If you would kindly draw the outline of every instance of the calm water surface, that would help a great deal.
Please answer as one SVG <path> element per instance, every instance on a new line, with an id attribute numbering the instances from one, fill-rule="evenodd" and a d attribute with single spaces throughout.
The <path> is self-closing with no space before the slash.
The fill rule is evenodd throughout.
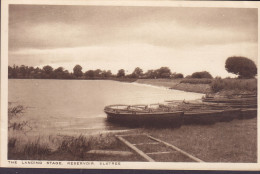
<path id="1" fill-rule="evenodd" d="M 134 83 L 126 83 L 114 81 L 102 80 L 37 80 L 33 79 L 29 80 L 16 79 L 12 79 L 8 81 L 9 83 L 8 101 L 16 105 L 20 104 L 27 107 L 26 111 L 23 115 L 24 118 L 28 119 L 33 126 L 33 130 L 36 132 L 45 132 L 73 134 L 95 132 L 107 130 L 112 130 L 125 129 L 125 128 L 116 126 L 107 122 L 106 119 L 106 114 L 102 111 L 106 105 L 115 104 L 148 104 L 162 102 L 166 100 L 180 99 L 181 100 L 185 99 L 187 100 L 198 99 L 202 97 L 202 94 L 193 93 L 167 89 L 162 87 L 157 87 Z"/>

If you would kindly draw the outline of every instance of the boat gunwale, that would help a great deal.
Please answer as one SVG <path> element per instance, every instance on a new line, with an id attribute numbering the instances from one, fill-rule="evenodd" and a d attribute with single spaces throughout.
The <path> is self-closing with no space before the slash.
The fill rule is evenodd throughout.
<path id="1" fill-rule="evenodd" d="M 164 115 L 169 114 L 182 114 L 185 112 L 183 111 L 179 111 L 169 112 L 171 111 L 167 112 L 169 111 L 163 112 L 146 112 L 134 111 L 128 110 L 128 112 L 121 112 L 117 113 L 116 111 L 110 111 L 104 110 L 106 113 L 110 114 L 125 115 L 161 115 L 166 114 Z"/>

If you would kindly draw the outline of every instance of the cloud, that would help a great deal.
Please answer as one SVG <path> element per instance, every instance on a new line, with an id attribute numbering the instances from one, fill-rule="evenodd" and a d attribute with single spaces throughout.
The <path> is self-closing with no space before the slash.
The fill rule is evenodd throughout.
<path id="1" fill-rule="evenodd" d="M 132 7 L 72 6 L 43 6 L 39 5 L 35 6 L 29 5 L 13 5 L 10 9 L 9 34 L 10 50 L 22 48 L 39 48 L 44 49 L 48 48 L 73 47 L 107 44 L 136 42 L 168 46 L 181 46 L 186 43 L 193 44 L 220 44 L 229 42 L 244 42 L 248 41 L 253 42 L 257 42 L 257 9 L 205 8 L 143 7 Z"/>
<path id="2" fill-rule="evenodd" d="M 193 46 L 206 45 L 210 44 L 212 45 L 221 44 L 225 44 L 243 42 L 257 42 L 257 38 L 255 33 L 248 33 L 232 30 L 229 28 L 223 29 L 221 30 L 213 28 L 197 26 L 190 28 L 180 25 L 176 22 L 173 21 L 169 22 L 162 22 L 158 21 L 160 22 L 145 23 L 132 29 L 131 37 L 136 37 L 135 39 L 139 41 L 144 40 L 149 43 L 156 45 L 160 45 L 168 47 L 176 47 Z"/>

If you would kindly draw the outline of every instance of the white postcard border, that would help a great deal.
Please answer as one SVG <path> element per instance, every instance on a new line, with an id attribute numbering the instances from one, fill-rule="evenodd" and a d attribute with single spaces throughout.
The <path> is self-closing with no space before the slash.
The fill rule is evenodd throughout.
<path id="1" fill-rule="evenodd" d="M 66 5 L 93 5 L 106 6 L 111 5 L 116 6 L 150 6 L 173 7 L 223 7 L 246 8 L 260 8 L 260 2 L 256 2 L 250 1 L 251 2 L 239 1 L 200 1 L 202 2 L 194 1 L 90 1 L 78 0 L 79 1 L 66 0 L 3 0 L 1 10 L 1 43 L 1 94 L 1 154 L 0 166 L 3 167 L 38 168 L 77 168 L 100 169 L 158 169 L 192 170 L 259 170 L 260 166 L 259 161 L 260 157 L 259 144 L 260 144 L 259 137 L 260 132 L 259 129 L 257 130 L 258 136 L 257 142 L 258 142 L 258 163 L 190 163 L 180 162 L 176 163 L 170 162 L 157 162 L 153 163 L 149 162 L 116 162 L 112 163 L 107 161 L 89 161 L 91 162 L 84 161 L 86 164 L 79 164 L 83 161 L 60 161 L 60 164 L 56 164 L 52 161 L 19 160 L 7 160 L 7 141 L 8 143 L 7 134 L 8 134 L 7 130 L 8 86 L 8 21 L 8 4 L 33 4 Z M 260 21 L 258 11 L 258 31 Z M 259 118 L 257 124 L 259 126 Z M 259 33 L 258 35 L 258 41 L 259 39 Z M 258 51 L 259 49 L 259 43 L 258 45 Z M 259 58 L 258 60 L 258 66 L 259 64 Z M 259 116 L 259 109 L 258 114 Z"/>

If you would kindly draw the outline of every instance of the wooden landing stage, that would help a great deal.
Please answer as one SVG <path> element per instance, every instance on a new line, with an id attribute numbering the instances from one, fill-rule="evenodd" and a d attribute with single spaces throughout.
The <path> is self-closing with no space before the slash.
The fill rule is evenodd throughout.
<path id="1" fill-rule="evenodd" d="M 257 96 L 252 94 L 235 94 L 231 96 L 206 97 L 202 99 L 202 102 L 192 101 L 184 102 L 178 105 L 179 101 L 167 101 L 169 104 L 174 106 L 180 110 L 184 111 L 183 124 L 191 124 L 196 123 L 201 124 L 206 123 L 204 124 L 226 121 L 230 121 L 234 119 L 248 119 L 253 118 L 257 116 Z"/>
<path id="2" fill-rule="evenodd" d="M 200 159 L 190 154 L 171 144 L 163 141 L 159 139 L 153 137 L 149 135 L 143 134 L 129 134 L 127 135 L 116 135 L 116 136 L 119 140 L 130 148 L 144 159 L 149 162 L 153 162 L 157 161 L 166 162 L 205 162 Z"/>

